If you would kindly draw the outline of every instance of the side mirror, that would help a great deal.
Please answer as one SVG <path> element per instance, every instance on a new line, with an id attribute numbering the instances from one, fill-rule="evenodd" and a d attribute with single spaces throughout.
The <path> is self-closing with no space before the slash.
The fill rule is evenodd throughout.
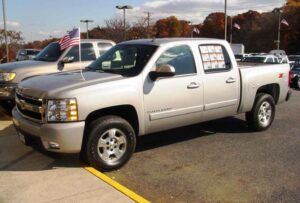
<path id="1" fill-rule="evenodd" d="M 64 57 L 61 61 L 64 63 L 72 63 L 74 61 L 74 57 L 72 56 L 68 57 Z"/>
<path id="2" fill-rule="evenodd" d="M 156 71 L 152 71 L 149 73 L 150 79 L 154 81 L 158 79 L 157 78 L 169 77 L 173 77 L 175 74 L 175 68 L 172 66 L 168 64 L 164 64 L 157 66 L 155 70 Z"/>

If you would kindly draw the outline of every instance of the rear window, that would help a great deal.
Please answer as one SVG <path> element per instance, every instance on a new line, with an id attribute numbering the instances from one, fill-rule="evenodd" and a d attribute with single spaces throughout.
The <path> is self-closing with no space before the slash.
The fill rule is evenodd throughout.
<path id="1" fill-rule="evenodd" d="M 113 46 L 111 43 L 107 43 L 101 42 L 97 44 L 100 56 L 102 55 Z"/>

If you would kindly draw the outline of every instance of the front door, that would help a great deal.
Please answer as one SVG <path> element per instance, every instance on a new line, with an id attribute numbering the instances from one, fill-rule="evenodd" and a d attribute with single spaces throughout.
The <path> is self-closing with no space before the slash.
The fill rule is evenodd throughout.
<path id="1" fill-rule="evenodd" d="M 153 81 L 147 76 L 144 86 L 144 101 L 145 119 L 146 133 L 150 133 L 182 126 L 195 123 L 200 119 L 203 109 L 203 89 L 202 80 L 197 73 L 194 57 L 189 46 L 186 45 L 176 46 L 177 47 L 170 48 L 163 52 L 156 62 L 155 67 L 164 64 L 168 64 L 174 67 L 176 71 L 175 76 L 167 78 L 161 78 Z"/>

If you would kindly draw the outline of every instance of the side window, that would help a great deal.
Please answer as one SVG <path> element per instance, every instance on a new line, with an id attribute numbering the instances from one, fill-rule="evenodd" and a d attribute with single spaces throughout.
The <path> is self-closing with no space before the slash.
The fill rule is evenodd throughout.
<path id="1" fill-rule="evenodd" d="M 169 49 L 162 54 L 156 62 L 156 66 L 167 64 L 171 65 L 175 68 L 176 72 L 175 73 L 176 75 L 180 75 L 191 74 L 196 73 L 196 69 L 195 65 L 194 58 L 190 49 L 188 45 L 181 45 L 183 46 L 179 46 L 172 48 Z"/>
<path id="2" fill-rule="evenodd" d="M 102 55 L 113 46 L 113 45 L 109 43 L 105 43 L 101 42 L 97 44 L 100 56 Z"/>
<path id="3" fill-rule="evenodd" d="M 83 43 L 85 44 L 81 44 L 81 60 L 84 61 L 92 61 L 96 59 L 96 57 L 93 46 L 91 43 Z M 75 46 L 73 46 L 66 55 L 68 57 L 73 56 L 74 58 L 74 62 L 79 61 L 79 46 L 77 45 Z"/>
<path id="4" fill-rule="evenodd" d="M 229 55 L 227 51 L 223 46 L 219 45 L 200 45 L 199 47 L 205 73 L 214 72 L 220 72 L 227 71 L 231 69 L 232 65 Z"/>

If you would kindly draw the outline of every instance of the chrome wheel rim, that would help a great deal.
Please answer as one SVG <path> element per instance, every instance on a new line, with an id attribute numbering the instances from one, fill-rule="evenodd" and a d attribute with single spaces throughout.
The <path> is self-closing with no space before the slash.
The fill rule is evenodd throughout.
<path id="1" fill-rule="evenodd" d="M 113 128 L 106 131 L 102 134 L 101 135 L 98 141 L 97 147 L 97 151 L 100 158 L 104 161 L 109 164 L 110 163 L 117 161 L 122 158 L 122 157 L 125 153 L 127 148 L 127 142 L 125 133 L 118 129 L 114 128 Z"/>
<path id="2" fill-rule="evenodd" d="M 258 119 L 260 123 L 263 127 L 265 127 L 269 125 L 271 121 L 272 112 L 272 108 L 270 103 L 265 101 L 266 102 L 263 102 L 259 109 L 258 115 Z"/>

